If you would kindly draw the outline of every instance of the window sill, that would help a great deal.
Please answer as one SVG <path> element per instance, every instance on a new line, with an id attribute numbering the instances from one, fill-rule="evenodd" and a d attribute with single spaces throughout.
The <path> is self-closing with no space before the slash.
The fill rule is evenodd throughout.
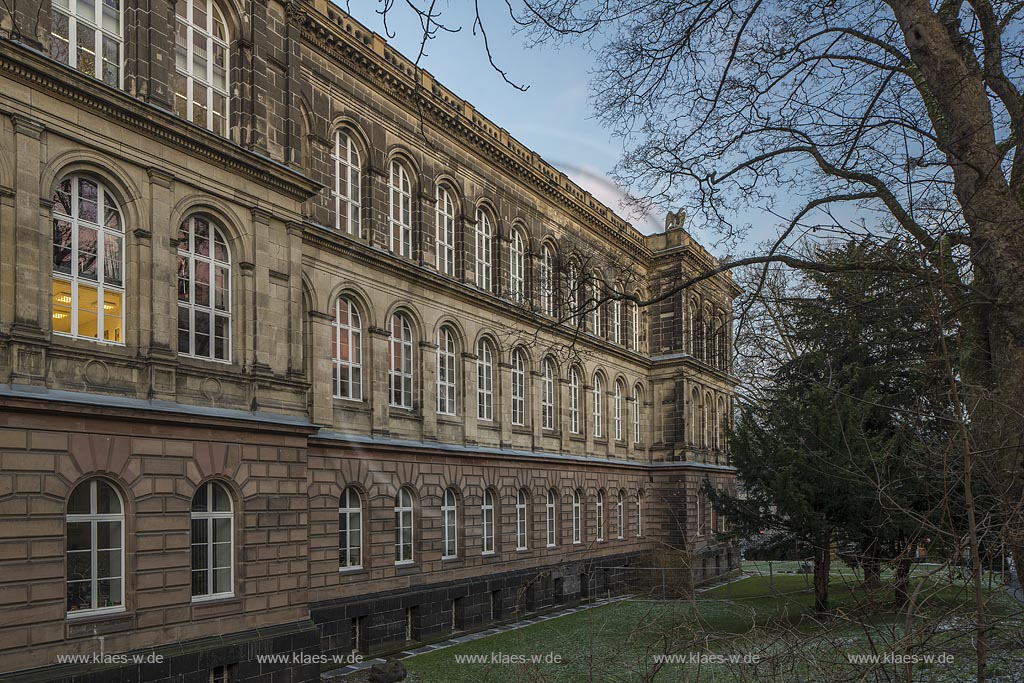
<path id="1" fill-rule="evenodd" d="M 339 575 L 348 576 L 353 576 L 369 574 L 369 569 L 361 566 L 357 566 L 355 567 L 339 567 L 338 571 Z"/>
<path id="2" fill-rule="evenodd" d="M 192 596 L 191 601 L 193 605 L 225 602 L 237 599 L 237 597 L 232 593 L 223 593 L 225 594 L 220 594 L 197 596 Z"/>
<path id="3" fill-rule="evenodd" d="M 364 412 L 370 412 L 371 408 L 365 399 L 353 399 L 336 396 L 333 396 L 333 401 L 342 408 L 350 410 L 356 410 Z"/>
<path id="4" fill-rule="evenodd" d="M 514 550 L 518 553 L 524 553 L 529 552 L 529 548 L 527 547 L 518 547 Z"/>
<path id="5" fill-rule="evenodd" d="M 89 621 L 99 621 L 122 616 L 127 614 L 127 609 L 123 606 L 83 610 L 66 613 L 66 619 L 70 622 L 83 623 Z"/>
<path id="6" fill-rule="evenodd" d="M 463 420 L 456 414 L 444 413 L 437 413 L 437 422 L 441 424 L 447 424 L 456 426 L 460 426 L 463 424 Z"/>
<path id="7" fill-rule="evenodd" d="M 454 556 L 442 556 L 441 561 L 444 566 L 462 566 L 464 563 L 464 559 L 461 557 L 456 555 Z"/>
<path id="8" fill-rule="evenodd" d="M 420 573 L 421 569 L 414 561 L 407 561 L 403 562 L 395 562 L 396 575 L 401 576 L 412 574 Z"/>
<path id="9" fill-rule="evenodd" d="M 547 544 L 546 547 L 548 549 L 553 549 L 557 547 L 557 544 Z"/>
<path id="10" fill-rule="evenodd" d="M 498 557 L 496 551 L 488 551 L 486 552 L 482 552 L 481 555 L 482 558 L 487 559 Z"/>
<path id="11" fill-rule="evenodd" d="M 66 638 L 93 638 L 104 635 L 118 633 L 126 633 L 134 631 L 136 627 L 135 614 L 123 608 L 118 610 L 104 611 L 91 611 L 84 613 L 68 614 L 65 624 Z"/>

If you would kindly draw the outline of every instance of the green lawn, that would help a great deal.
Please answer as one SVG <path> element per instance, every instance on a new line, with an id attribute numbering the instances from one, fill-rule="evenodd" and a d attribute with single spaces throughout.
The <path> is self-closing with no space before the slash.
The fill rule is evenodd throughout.
<path id="1" fill-rule="evenodd" d="M 886 610 L 892 593 L 887 587 L 869 596 L 856 589 L 845 572 L 837 572 L 831 579 L 833 614 L 826 622 L 812 617 L 813 597 L 801 575 L 755 576 L 705 591 L 696 602 L 625 601 L 588 610 L 405 660 L 407 665 L 421 683 L 614 682 L 640 681 L 653 670 L 656 655 L 668 652 L 688 658 L 682 663 L 664 664 L 652 679 L 660 683 L 736 681 L 837 681 L 837 671 L 855 679 L 861 669 L 851 668 L 846 655 L 872 652 L 869 643 L 875 643 L 875 652 L 902 652 L 900 638 L 907 632 L 904 619 Z M 918 624 L 928 623 L 928 637 L 920 636 L 914 654 L 954 654 L 954 663 L 915 666 L 914 681 L 967 681 L 973 669 L 969 628 L 970 596 L 959 582 L 919 578 L 913 583 L 928 606 Z M 989 672 L 999 681 L 1001 676 L 1024 675 L 1024 646 L 1019 639 L 1024 623 L 1016 604 L 999 590 L 990 594 L 997 623 Z M 708 655 L 741 656 L 752 653 L 760 655 L 761 664 L 707 662 Z M 471 656 L 483 657 L 484 661 L 464 661 Z"/>

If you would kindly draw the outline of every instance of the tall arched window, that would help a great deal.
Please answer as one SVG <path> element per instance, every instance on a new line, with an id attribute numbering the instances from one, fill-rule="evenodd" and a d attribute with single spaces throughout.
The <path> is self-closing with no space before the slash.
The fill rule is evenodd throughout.
<path id="1" fill-rule="evenodd" d="M 720 397 L 718 400 L 718 422 L 717 426 L 718 434 L 718 447 L 723 450 L 727 450 L 728 438 L 728 433 L 729 417 L 724 398 Z"/>
<path id="2" fill-rule="evenodd" d="M 525 271 L 526 267 L 525 244 L 521 231 L 514 229 L 511 234 L 510 245 L 509 274 L 509 293 L 512 300 L 521 303 L 525 298 Z"/>
<path id="3" fill-rule="evenodd" d="M 579 373 L 576 368 L 571 368 L 569 375 L 569 429 L 572 434 L 581 434 L 581 417 L 580 413 L 581 391 L 581 382 Z"/>
<path id="4" fill-rule="evenodd" d="M 543 245 L 541 257 L 540 282 L 541 312 L 547 316 L 554 316 L 555 312 L 555 258 L 553 249 L 548 245 Z"/>
<path id="5" fill-rule="evenodd" d="M 541 400 L 542 416 L 542 428 L 546 430 L 553 430 L 555 427 L 555 372 L 553 364 L 550 359 L 545 359 L 543 363 Z"/>
<path id="6" fill-rule="evenodd" d="M 604 396 L 603 379 L 600 374 L 595 374 L 593 378 L 592 394 L 593 408 L 593 436 L 599 438 L 603 436 L 603 408 Z"/>
<path id="7" fill-rule="evenodd" d="M 478 210 L 476 216 L 475 246 L 476 250 L 475 270 L 476 286 L 490 292 L 492 288 L 491 270 L 492 266 L 492 228 L 488 214 L 482 210 Z"/>
<path id="8" fill-rule="evenodd" d="M 617 535 L 618 539 L 623 539 L 625 535 L 625 490 L 620 489 L 618 493 L 616 504 L 617 524 Z"/>
<path id="9" fill-rule="evenodd" d="M 412 191 L 409 173 L 404 165 L 397 160 L 393 160 L 390 165 L 389 182 L 389 247 L 391 252 L 400 256 L 412 258 Z"/>
<path id="10" fill-rule="evenodd" d="M 454 415 L 457 411 L 456 397 L 457 387 L 456 341 L 454 333 L 450 327 L 444 326 L 439 329 L 438 338 L 437 365 L 437 409 L 439 414 Z"/>
<path id="11" fill-rule="evenodd" d="M 696 531 L 696 536 L 703 536 L 705 523 L 703 512 L 703 503 L 704 495 L 703 491 L 699 491 L 696 497 L 695 509 Z"/>
<path id="12" fill-rule="evenodd" d="M 124 508 L 119 495 L 113 486 L 103 479 L 93 478 L 80 483 L 72 492 L 68 500 L 66 520 L 66 608 L 69 615 L 91 614 L 124 610 Z"/>
<path id="13" fill-rule="evenodd" d="M 395 515 L 395 564 L 409 563 L 413 562 L 413 536 L 414 530 L 413 507 L 413 497 L 411 491 L 402 487 L 396 495 L 394 511 Z"/>
<path id="14" fill-rule="evenodd" d="M 632 419 L 633 431 L 633 438 L 634 444 L 638 445 L 642 443 L 641 420 L 641 394 L 639 388 L 635 387 L 633 391 Z"/>
<path id="15" fill-rule="evenodd" d="M 545 510 L 547 545 L 549 547 L 553 547 L 557 544 L 556 525 L 556 494 L 554 490 L 547 490 L 547 496 Z"/>
<path id="16" fill-rule="evenodd" d="M 615 441 L 620 441 L 624 440 L 623 431 L 623 418 L 622 414 L 623 410 L 624 392 L 624 388 L 620 380 L 616 380 L 614 391 L 613 410 L 614 435 Z"/>
<path id="17" fill-rule="evenodd" d="M 122 10 L 120 0 L 105 0 L 100 3 L 88 0 L 54 0 L 52 7 L 50 57 L 98 79 L 113 87 L 121 88 Z"/>
<path id="18" fill-rule="evenodd" d="M 605 533 L 604 502 L 604 490 L 598 490 L 596 498 L 596 541 L 603 541 Z"/>
<path id="19" fill-rule="evenodd" d="M 580 286 L 579 269 L 575 263 L 570 262 L 567 268 L 566 274 L 567 306 L 569 319 L 574 327 L 580 327 L 582 310 L 580 299 Z"/>
<path id="20" fill-rule="evenodd" d="M 700 394 L 696 387 L 691 390 L 690 405 L 690 443 L 695 446 L 699 445 L 700 435 Z"/>
<path id="21" fill-rule="evenodd" d="M 717 362 L 714 345 L 716 340 L 715 317 L 711 308 L 707 307 L 704 312 L 705 330 L 705 354 L 704 359 L 708 364 L 715 365 Z"/>
<path id="22" fill-rule="evenodd" d="M 602 300 L 601 281 L 598 275 L 594 273 L 590 289 L 591 293 L 591 298 L 588 304 L 591 308 L 591 332 L 598 337 L 603 336 L 604 332 L 602 310 Z"/>
<path id="23" fill-rule="evenodd" d="M 482 522 L 482 554 L 493 554 L 495 551 L 495 508 L 494 495 L 490 489 L 485 489 L 483 495 L 481 508 Z"/>
<path id="24" fill-rule="evenodd" d="M 361 363 L 361 321 L 358 309 L 354 303 L 343 297 L 339 297 L 336 302 L 333 324 L 334 332 L 334 352 L 333 356 L 334 380 L 334 397 L 351 400 L 362 400 Z"/>
<path id="25" fill-rule="evenodd" d="M 413 354 L 412 331 L 407 318 L 399 313 L 392 316 L 389 343 L 389 366 L 390 406 L 408 409 L 413 408 Z"/>
<path id="26" fill-rule="evenodd" d="M 332 196 L 334 201 L 335 227 L 339 231 L 358 236 L 360 223 L 360 181 L 361 168 L 359 152 L 352 137 L 344 129 L 335 132 L 335 141 L 332 157 L 335 172 Z"/>
<path id="27" fill-rule="evenodd" d="M 631 317 L 631 349 L 635 351 L 640 351 L 640 320 L 639 307 L 637 303 L 631 301 L 630 305 Z"/>
<path id="28" fill-rule="evenodd" d="M 478 344 L 477 353 L 477 377 L 478 381 L 477 394 L 478 419 L 489 421 L 493 420 L 493 352 L 491 344 L 486 339 L 481 339 Z"/>
<path id="29" fill-rule="evenodd" d="M 521 349 L 517 349 L 512 352 L 511 363 L 511 417 L 513 425 L 524 425 L 526 420 L 526 362 L 525 355 Z"/>
<path id="30" fill-rule="evenodd" d="M 707 448 L 711 446 L 712 433 L 711 433 L 713 424 L 709 417 L 713 403 L 710 393 L 706 393 L 701 408 L 701 446 Z"/>
<path id="31" fill-rule="evenodd" d="M 455 222 L 456 213 L 455 206 L 451 193 L 444 186 L 439 186 L 437 190 L 436 217 L 436 267 L 439 272 L 449 276 L 455 276 L 455 235 L 456 231 Z"/>
<path id="32" fill-rule="evenodd" d="M 442 516 L 442 559 L 451 559 L 457 557 L 458 551 L 457 537 L 458 533 L 457 510 L 457 497 L 453 489 L 447 488 L 443 494 L 441 510 Z"/>
<path id="33" fill-rule="evenodd" d="M 573 543 L 578 544 L 582 542 L 582 507 L 581 494 L 579 490 L 573 490 L 572 512 L 573 534 Z"/>
<path id="34" fill-rule="evenodd" d="M 226 136 L 229 106 L 229 38 L 223 16 L 217 5 L 209 0 L 176 0 L 176 50 L 173 88 L 175 95 L 175 113 L 219 135 Z"/>
<path id="35" fill-rule="evenodd" d="M 718 322 L 717 341 L 717 348 L 718 366 L 724 370 L 729 370 L 729 362 L 730 354 L 728 346 L 728 324 L 726 318 L 722 317 Z"/>
<path id="36" fill-rule="evenodd" d="M 623 303 L 621 299 L 616 298 L 612 302 L 612 338 L 615 343 L 625 345 L 625 337 L 623 325 L 622 309 Z"/>
<path id="37" fill-rule="evenodd" d="M 233 512 L 231 498 L 226 488 L 218 482 L 208 481 L 200 486 L 192 500 L 191 510 L 192 598 L 222 597 L 233 595 Z"/>
<path id="38" fill-rule="evenodd" d="M 185 219 L 179 228 L 177 258 L 178 282 L 178 354 L 223 361 L 230 361 L 231 327 L 230 309 L 231 303 L 230 254 L 223 233 L 212 221 L 201 215 L 194 215 Z"/>
<path id="39" fill-rule="evenodd" d="M 698 306 L 695 301 L 691 300 L 688 309 L 688 318 L 690 334 L 690 355 L 700 360 L 703 356 L 703 337 L 704 339 L 703 327 Z"/>
<path id="40" fill-rule="evenodd" d="M 637 498 L 637 528 L 636 537 L 643 537 L 644 500 L 644 491 L 638 491 Z"/>
<path id="41" fill-rule="evenodd" d="M 112 195 L 102 184 L 87 177 L 75 175 L 64 178 L 59 184 L 54 195 L 53 216 L 52 281 L 52 327 L 53 333 L 123 345 L 125 284 L 124 279 L 124 227 L 121 213 Z"/>
<path id="42" fill-rule="evenodd" d="M 361 521 L 362 517 L 361 500 L 359 493 L 354 487 L 347 487 L 342 493 L 339 503 L 339 535 L 340 569 L 354 569 L 361 568 L 362 528 Z"/>
<path id="43" fill-rule="evenodd" d="M 720 438 L 721 434 L 719 429 L 718 408 L 718 403 L 711 400 L 710 407 L 710 418 L 708 428 L 710 433 L 709 446 L 716 451 L 720 448 Z"/>
<path id="44" fill-rule="evenodd" d="M 528 510 L 527 505 L 528 495 L 525 489 L 519 489 L 517 493 L 516 512 L 516 550 L 528 550 Z"/>

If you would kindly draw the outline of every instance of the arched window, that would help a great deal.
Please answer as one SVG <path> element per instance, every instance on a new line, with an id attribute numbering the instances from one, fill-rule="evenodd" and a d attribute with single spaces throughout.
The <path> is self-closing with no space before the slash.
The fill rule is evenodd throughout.
<path id="1" fill-rule="evenodd" d="M 623 431 L 623 419 L 622 414 L 624 395 L 624 389 L 620 380 L 616 380 L 614 391 L 613 410 L 614 435 L 615 441 L 620 441 L 624 440 Z"/>
<path id="2" fill-rule="evenodd" d="M 581 322 L 580 281 L 578 268 L 575 263 L 570 262 L 567 269 L 566 274 L 567 304 L 569 319 L 574 327 L 580 327 Z"/>
<path id="3" fill-rule="evenodd" d="M 453 489 L 447 488 L 443 494 L 441 510 L 442 514 L 442 559 L 451 559 L 457 557 L 458 552 L 457 547 L 457 497 Z"/>
<path id="4" fill-rule="evenodd" d="M 712 434 L 711 434 L 713 423 L 709 417 L 713 403 L 710 393 L 706 393 L 701 408 L 701 446 L 708 449 L 711 445 Z"/>
<path id="5" fill-rule="evenodd" d="M 625 345 L 625 338 L 622 313 L 623 301 L 616 297 L 612 302 L 612 338 L 615 343 Z M 619 285 L 618 291 L 621 292 L 621 285 Z"/>
<path id="6" fill-rule="evenodd" d="M 175 112 L 180 116 L 221 136 L 226 136 L 229 106 L 229 38 L 223 16 L 217 5 L 209 0 L 176 0 L 176 50 L 173 88 L 175 95 Z"/>
<path id="7" fill-rule="evenodd" d="M 439 329 L 438 338 L 437 365 L 437 409 L 439 414 L 454 415 L 457 411 L 456 397 L 457 387 L 457 379 L 456 347 L 455 334 L 449 326 L 444 326 Z"/>
<path id="8" fill-rule="evenodd" d="M 573 490 L 572 512 L 573 534 L 573 543 L 578 544 L 582 542 L 582 508 L 581 495 L 578 490 Z"/>
<path id="9" fill-rule="evenodd" d="M 493 554 L 495 551 L 495 506 L 493 493 L 488 489 L 484 490 L 481 508 L 482 520 L 482 554 Z"/>
<path id="10" fill-rule="evenodd" d="M 439 186 L 437 190 L 436 217 L 436 267 L 439 272 L 449 276 L 455 276 L 455 235 L 456 231 L 455 220 L 456 214 L 455 205 L 451 193 L 444 186 Z"/>
<path id="11" fill-rule="evenodd" d="M 715 317 L 710 307 L 705 309 L 704 317 L 705 323 L 705 355 L 704 359 L 708 364 L 715 365 L 717 362 L 714 345 L 716 341 Z"/>
<path id="12" fill-rule="evenodd" d="M 509 273 L 509 292 L 512 301 L 521 302 L 525 299 L 525 243 L 522 234 L 519 230 L 513 230 L 511 235 L 510 246 Z"/>
<path id="13" fill-rule="evenodd" d="M 721 435 L 719 427 L 718 410 L 718 402 L 710 401 L 710 418 L 708 428 L 710 433 L 709 444 L 710 448 L 717 450 L 720 448 L 720 437 Z"/>
<path id="14" fill-rule="evenodd" d="M 389 232 L 390 238 L 389 247 L 391 252 L 402 257 L 412 258 L 412 194 L 410 178 L 405 166 L 397 160 L 393 160 L 390 165 L 389 184 Z"/>
<path id="15" fill-rule="evenodd" d="M 362 400 L 361 363 L 361 320 L 357 306 L 352 301 L 340 296 L 336 301 L 333 324 L 334 332 L 334 352 L 333 356 L 334 380 L 334 397 L 357 401 Z"/>
<path id="16" fill-rule="evenodd" d="M 492 266 L 492 229 L 488 215 L 484 210 L 478 210 L 476 216 L 476 230 L 475 234 L 476 258 L 475 275 L 477 287 L 490 292 L 492 288 L 491 270 Z"/>
<path id="17" fill-rule="evenodd" d="M 230 254 L 223 233 L 213 222 L 201 215 L 194 215 L 185 219 L 179 228 L 177 258 L 178 280 L 178 354 L 222 361 L 230 361 L 231 326 Z"/>
<path id="18" fill-rule="evenodd" d="M 690 441 L 693 446 L 698 446 L 700 438 L 700 395 L 698 390 L 695 386 L 691 391 L 690 404 Z"/>
<path id="19" fill-rule="evenodd" d="M 354 487 L 347 487 L 342 493 L 339 503 L 339 535 L 340 569 L 354 569 L 361 568 L 362 527 L 361 523 L 362 515 L 360 495 Z"/>
<path id="20" fill-rule="evenodd" d="M 632 417 L 633 431 L 633 438 L 634 444 L 638 445 L 642 443 L 641 422 L 641 394 L 639 388 L 635 386 L 633 393 Z"/>
<path id="21" fill-rule="evenodd" d="M 643 537 L 644 498 L 644 491 L 638 491 L 637 498 L 637 530 L 636 537 Z"/>
<path id="22" fill-rule="evenodd" d="M 526 360 L 522 349 L 517 349 L 512 352 L 511 362 L 511 417 L 513 425 L 524 425 L 526 420 Z"/>
<path id="23" fill-rule="evenodd" d="M 592 394 L 593 406 L 593 436 L 599 438 L 603 436 L 603 404 L 604 398 L 603 379 L 599 374 L 595 374 L 593 380 Z"/>
<path id="24" fill-rule="evenodd" d="M 201 485 L 191 500 L 192 598 L 223 597 L 233 595 L 233 514 L 231 498 L 226 488 L 218 482 L 210 481 Z"/>
<path id="25" fill-rule="evenodd" d="M 697 536 L 702 536 L 704 533 L 705 520 L 703 514 L 703 507 L 704 492 L 699 491 L 696 498 L 695 510 L 696 528 L 696 532 Z"/>
<path id="26" fill-rule="evenodd" d="M 688 320 L 690 328 L 690 355 L 698 359 L 703 359 L 703 343 L 704 339 L 703 324 L 698 307 L 695 301 L 691 301 L 688 310 Z"/>
<path id="27" fill-rule="evenodd" d="M 395 515 L 395 564 L 413 563 L 413 536 L 414 530 L 413 507 L 413 495 L 407 488 L 401 488 L 396 495 L 394 511 Z"/>
<path id="28" fill-rule="evenodd" d="M 596 498 L 596 541 L 604 541 L 605 529 L 604 506 L 604 490 L 598 490 Z"/>
<path id="29" fill-rule="evenodd" d="M 555 372 L 553 364 L 548 358 L 543 361 L 541 406 L 542 408 L 542 428 L 546 430 L 553 430 L 555 427 Z"/>
<path id="30" fill-rule="evenodd" d="M 547 496 L 545 510 L 547 545 L 549 547 L 553 547 L 557 544 L 556 527 L 556 493 L 552 490 L 547 490 Z"/>
<path id="31" fill-rule="evenodd" d="M 335 172 L 332 192 L 335 216 L 335 229 L 358 237 L 360 222 L 360 178 L 361 168 L 359 152 L 352 137 L 342 129 L 335 132 L 335 142 L 332 157 Z"/>
<path id="32" fill-rule="evenodd" d="M 581 417 L 580 412 L 581 390 L 581 382 L 579 373 L 576 368 L 571 368 L 569 376 L 569 429 L 572 434 L 581 434 Z"/>
<path id="33" fill-rule="evenodd" d="M 620 489 L 618 493 L 616 505 L 617 523 L 617 535 L 618 539 L 623 539 L 625 535 L 625 490 Z"/>
<path id="34" fill-rule="evenodd" d="M 54 59 L 117 88 L 121 88 L 122 10 L 120 0 L 105 0 L 101 3 L 88 0 L 54 0 L 52 7 L 50 56 Z"/>
<path id="35" fill-rule="evenodd" d="M 64 178 L 59 184 L 54 195 L 53 216 L 52 283 L 52 327 L 53 333 L 123 345 L 125 284 L 124 279 L 124 227 L 121 213 L 112 195 L 102 184 L 87 177 L 74 175 Z"/>
<path id="36" fill-rule="evenodd" d="M 631 349 L 634 351 L 640 351 L 640 320 L 639 307 L 637 303 L 631 301 L 630 305 L 631 315 Z"/>
<path id="37" fill-rule="evenodd" d="M 729 417 L 724 398 L 720 397 L 718 400 L 718 422 L 717 426 L 718 436 L 718 449 L 727 450 Z"/>
<path id="38" fill-rule="evenodd" d="M 99 612 L 124 611 L 124 508 L 119 495 L 113 486 L 103 479 L 89 479 L 79 484 L 72 492 L 68 500 L 66 520 L 66 569 L 67 573 L 66 608 L 69 615 L 92 614 Z"/>
<path id="39" fill-rule="evenodd" d="M 717 348 L 718 366 L 724 370 L 729 370 L 729 363 L 730 355 L 728 347 L 728 325 L 727 320 L 723 317 L 718 321 L 717 342 Z"/>
<path id="40" fill-rule="evenodd" d="M 491 345 L 487 340 L 481 339 L 478 344 L 477 355 L 477 377 L 478 381 L 477 392 L 478 419 L 489 421 L 493 420 L 493 353 Z"/>
<path id="41" fill-rule="evenodd" d="M 540 280 L 541 312 L 547 316 L 554 316 L 555 312 L 555 259 L 554 252 L 550 246 L 544 245 L 542 249 L 541 261 Z"/>
<path id="42" fill-rule="evenodd" d="M 601 299 L 602 295 L 600 278 L 595 272 L 591 286 L 591 300 L 587 303 L 591 308 L 591 332 L 596 336 L 601 337 L 604 333 L 602 311 L 602 303 Z"/>
<path id="43" fill-rule="evenodd" d="M 528 519 L 527 504 L 528 496 L 525 489 L 519 489 L 517 493 L 516 512 L 516 550 L 528 550 Z"/>
<path id="44" fill-rule="evenodd" d="M 390 406 L 408 409 L 413 408 L 413 354 L 412 331 L 407 318 L 400 313 L 392 316 L 389 343 L 389 364 Z"/>

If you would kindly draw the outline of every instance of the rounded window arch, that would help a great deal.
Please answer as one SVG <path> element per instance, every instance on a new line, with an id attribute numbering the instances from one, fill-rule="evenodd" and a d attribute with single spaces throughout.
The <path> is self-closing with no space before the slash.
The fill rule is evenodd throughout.
<path id="1" fill-rule="evenodd" d="M 509 296 L 513 301 L 521 303 L 526 300 L 526 242 L 522 230 L 517 227 L 512 229 L 510 237 L 509 256 Z"/>
<path id="2" fill-rule="evenodd" d="M 603 489 L 598 489 L 596 496 L 596 540 L 601 541 L 605 540 L 605 494 Z"/>
<path id="3" fill-rule="evenodd" d="M 339 568 L 344 569 L 356 569 L 361 568 L 362 550 L 362 501 L 358 490 L 352 486 L 348 486 L 342 493 L 339 500 Z"/>
<path id="4" fill-rule="evenodd" d="M 401 312 L 396 312 L 392 317 L 389 329 L 389 372 L 390 406 L 412 410 L 413 404 L 413 339 L 412 328 L 407 315 Z"/>
<path id="5" fill-rule="evenodd" d="M 175 70 L 172 83 L 175 112 L 180 116 L 221 136 L 227 136 L 230 85 L 229 36 L 224 16 L 216 3 L 208 0 L 178 0 L 176 4 L 176 37 Z"/>
<path id="6" fill-rule="evenodd" d="M 604 404 L 604 378 L 600 371 L 594 373 L 592 381 L 592 407 L 593 437 L 600 438 L 604 436 L 603 426 Z"/>
<path id="7" fill-rule="evenodd" d="M 540 273 L 540 301 L 542 314 L 552 318 L 556 312 L 555 296 L 556 278 L 556 252 L 550 244 L 545 243 L 541 250 Z"/>
<path id="8" fill-rule="evenodd" d="M 706 393 L 701 406 L 701 446 L 705 448 L 711 447 L 713 437 L 711 433 L 714 422 L 711 417 L 711 413 L 713 409 L 713 400 L 710 393 Z"/>
<path id="9" fill-rule="evenodd" d="M 333 187 L 331 189 L 336 229 L 347 234 L 360 236 L 361 185 L 361 161 L 360 152 L 355 139 L 349 130 L 342 128 L 335 130 L 332 157 L 334 169 Z"/>
<path id="10" fill-rule="evenodd" d="M 555 419 L 556 373 L 554 362 L 549 358 L 545 358 L 542 363 L 541 384 L 541 406 L 542 428 L 545 430 L 555 430 Z"/>
<path id="11" fill-rule="evenodd" d="M 688 310 L 688 317 L 690 329 L 690 355 L 698 359 L 703 359 L 704 331 L 704 324 L 697 301 L 691 299 Z"/>
<path id="12" fill-rule="evenodd" d="M 625 538 L 625 507 L 626 491 L 621 488 L 618 492 L 616 503 L 617 529 L 617 538 L 621 540 Z"/>
<path id="13" fill-rule="evenodd" d="M 556 505 L 557 499 L 557 492 L 553 489 L 549 489 L 546 494 L 545 514 L 547 547 L 553 547 L 557 545 L 557 509 Z"/>
<path id="14" fill-rule="evenodd" d="M 438 329 L 437 372 L 437 409 L 439 414 L 452 415 L 457 414 L 457 351 L 456 332 L 448 325 L 443 325 Z"/>
<path id="15" fill-rule="evenodd" d="M 583 307 L 581 301 L 581 288 L 582 286 L 579 266 L 573 258 L 566 266 L 565 285 L 566 294 L 565 295 L 566 309 L 563 319 L 568 319 L 573 327 L 581 328 Z"/>
<path id="16" fill-rule="evenodd" d="M 576 489 L 573 491 L 572 506 L 572 515 L 573 543 L 578 544 L 582 543 L 583 537 L 583 513 L 582 494 L 580 490 Z"/>
<path id="17" fill-rule="evenodd" d="M 124 610 L 124 560 L 125 556 L 124 505 L 117 489 L 106 479 L 95 477 L 79 483 L 68 497 L 65 538 L 66 544 L 66 608 L 69 616 L 87 615 Z"/>
<path id="18" fill-rule="evenodd" d="M 494 420 L 494 345 L 486 338 L 480 338 L 477 347 L 477 416 L 479 420 L 490 421 Z"/>
<path id="19" fill-rule="evenodd" d="M 456 203 L 452 192 L 447 185 L 440 183 L 437 187 L 436 218 L 435 230 L 436 234 L 436 268 L 440 273 L 454 277 L 456 273 Z"/>
<path id="20" fill-rule="evenodd" d="M 486 488 L 483 493 L 481 505 L 482 533 L 482 554 L 489 555 L 495 553 L 496 526 L 496 501 L 494 493 L 490 488 Z"/>
<path id="21" fill-rule="evenodd" d="M 641 317 L 639 304 L 632 300 L 629 304 L 630 320 L 629 324 L 630 328 L 630 349 L 634 351 L 640 351 L 641 329 Z M 633 296 L 642 297 L 641 293 L 637 292 Z"/>
<path id="22" fill-rule="evenodd" d="M 458 497 L 456 491 L 450 487 L 443 490 L 441 511 L 442 517 L 442 559 L 452 559 L 458 556 Z"/>
<path id="23" fill-rule="evenodd" d="M 338 398 L 358 401 L 362 401 L 362 367 L 361 340 L 362 324 L 359 309 L 354 300 L 340 295 L 336 300 L 333 321 L 334 343 L 333 364 L 334 396 Z"/>
<path id="24" fill-rule="evenodd" d="M 719 397 L 717 413 L 718 419 L 716 427 L 718 433 L 716 447 L 724 451 L 727 449 L 729 424 L 729 418 L 726 401 L 724 397 Z"/>
<path id="25" fill-rule="evenodd" d="M 690 403 L 690 441 L 693 446 L 698 446 L 700 441 L 700 419 L 701 415 L 700 398 L 700 391 L 695 387 L 691 390 Z"/>
<path id="26" fill-rule="evenodd" d="M 56 334 L 115 344 L 124 344 L 125 296 L 125 232 L 122 214 L 114 197 L 103 183 L 87 175 L 73 174 L 63 178 L 58 184 L 54 195 L 53 216 L 52 281 L 52 330 Z"/>
<path id="27" fill-rule="evenodd" d="M 579 370 L 575 366 L 569 370 L 569 406 L 568 404 L 569 430 L 571 434 L 580 434 L 582 430 L 581 410 L 582 390 L 582 382 Z"/>
<path id="28" fill-rule="evenodd" d="M 603 308 L 604 286 L 603 280 L 599 272 L 595 271 L 591 275 L 591 283 L 587 305 L 590 311 L 591 325 L 591 333 L 596 336 L 600 337 L 604 335 L 603 313 L 602 308 Z"/>
<path id="29" fill-rule="evenodd" d="M 179 228 L 177 256 L 178 288 L 178 354 L 226 362 L 231 360 L 231 259 L 227 241 L 221 227 L 205 214 L 192 214 L 184 219 Z"/>
<path id="30" fill-rule="evenodd" d="M 527 409 L 526 392 L 527 363 L 526 354 L 522 348 L 517 348 L 512 351 L 511 358 L 511 419 L 513 425 L 522 426 L 526 424 Z"/>
<path id="31" fill-rule="evenodd" d="M 393 159 L 389 165 L 389 247 L 391 252 L 402 257 L 412 258 L 412 185 L 407 165 L 398 159 Z"/>
<path id="32" fill-rule="evenodd" d="M 645 509 L 644 503 L 645 499 L 645 494 L 643 490 L 639 490 L 637 494 L 637 522 L 636 537 L 643 537 L 643 524 Z"/>
<path id="33" fill-rule="evenodd" d="M 617 442 L 625 440 L 623 425 L 623 412 L 625 397 L 625 388 L 621 378 L 615 381 L 613 397 L 613 422 L 614 438 Z"/>
<path id="34" fill-rule="evenodd" d="M 490 213 L 485 208 L 481 207 L 476 210 L 475 243 L 475 280 L 477 287 L 486 291 L 492 291 L 493 285 L 492 277 L 493 255 L 493 240 L 494 230 Z"/>
<path id="35" fill-rule="evenodd" d="M 521 488 L 517 490 L 516 509 L 516 550 L 521 551 L 528 549 L 528 508 L 529 494 L 525 488 Z"/>
<path id="36" fill-rule="evenodd" d="M 395 564 L 413 563 L 414 559 L 413 552 L 414 518 L 414 495 L 408 487 L 402 487 L 396 494 L 394 503 L 395 525 Z"/>
<path id="37" fill-rule="evenodd" d="M 626 345 L 625 322 L 623 318 L 623 301 L 620 297 L 624 292 L 623 284 L 617 281 L 614 286 L 614 297 L 611 303 L 611 330 L 612 340 L 616 343 L 622 345 Z"/>
<path id="38" fill-rule="evenodd" d="M 642 393 L 639 385 L 635 385 L 633 390 L 632 421 L 633 441 L 635 445 L 640 445 L 642 442 L 641 414 L 642 398 Z"/>
<path id="39" fill-rule="evenodd" d="M 233 509 L 231 496 L 227 488 L 219 481 L 209 481 L 200 485 L 192 499 L 191 510 L 192 590 L 193 599 L 233 596 L 233 563 L 234 555 L 233 532 Z"/>

